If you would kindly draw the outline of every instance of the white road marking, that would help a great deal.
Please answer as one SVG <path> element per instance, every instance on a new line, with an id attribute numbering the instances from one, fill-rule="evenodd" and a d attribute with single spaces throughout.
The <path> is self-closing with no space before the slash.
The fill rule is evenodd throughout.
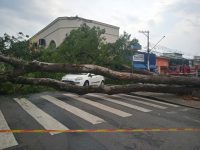
<path id="1" fill-rule="evenodd" d="M 122 117 L 127 117 L 132 115 L 132 114 L 116 109 L 102 104 L 88 99 L 80 97 L 74 94 L 66 93 L 68 94 L 64 94 L 64 95 L 74 99 L 82 102 L 93 106 L 106 111 Z"/>
<path id="2" fill-rule="evenodd" d="M 149 112 L 153 110 L 148 109 L 135 105 L 134 105 L 127 103 L 121 101 L 106 97 L 106 96 L 99 95 L 93 94 L 87 94 L 94 97 L 100 98 L 107 101 L 118 104 L 124 106 L 137 110 L 144 112 Z"/>
<path id="3" fill-rule="evenodd" d="M 45 96 L 41 96 L 41 97 L 50 102 L 62 108 L 63 109 L 67 110 L 67 111 L 72 113 L 77 116 L 93 124 L 97 124 L 100 123 L 105 122 L 104 120 L 98 117 L 93 115 L 78 108 L 68 104 L 54 97 L 47 95 L 43 95 Z"/>
<path id="4" fill-rule="evenodd" d="M 40 124 L 47 130 L 70 130 L 67 127 L 48 114 L 29 101 L 29 100 L 24 98 L 18 99 L 19 98 L 14 98 L 15 101 L 30 115 Z M 50 132 L 51 135 L 57 134 L 60 132 Z"/>
<path id="5" fill-rule="evenodd" d="M 132 98 L 128 98 L 122 95 L 112 95 L 112 97 L 123 98 L 121 99 L 126 99 L 139 103 L 143 104 L 157 108 L 162 109 L 166 109 L 167 107 L 162 106 L 151 103 L 138 100 Z"/>
<path id="6" fill-rule="evenodd" d="M 13 134 L 14 133 L 0 133 L 0 149 L 3 149 L 18 145 L 18 144 Z M 0 130 L 10 130 L 10 129 L 0 109 Z"/>
<path id="7" fill-rule="evenodd" d="M 179 106 L 174 104 L 163 102 L 150 99 L 137 96 L 130 95 L 124 94 L 119 94 L 121 95 L 133 98 L 144 100 L 153 102 L 166 105 L 174 107 L 179 107 Z"/>

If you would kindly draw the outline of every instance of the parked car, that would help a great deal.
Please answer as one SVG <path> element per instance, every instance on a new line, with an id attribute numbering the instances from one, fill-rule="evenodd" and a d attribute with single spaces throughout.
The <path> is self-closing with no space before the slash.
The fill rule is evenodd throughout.
<path id="1" fill-rule="evenodd" d="M 91 73 L 83 73 L 79 74 L 68 74 L 62 77 L 62 81 L 65 82 L 75 85 L 80 86 L 103 86 L 104 84 L 105 79 L 104 77 L 100 75 L 96 75 Z"/>

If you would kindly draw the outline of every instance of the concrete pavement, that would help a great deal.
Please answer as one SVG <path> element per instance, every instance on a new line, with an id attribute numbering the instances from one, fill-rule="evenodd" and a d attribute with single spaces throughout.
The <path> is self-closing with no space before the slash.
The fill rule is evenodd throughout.
<path id="1" fill-rule="evenodd" d="M 138 97 L 131 94 L 119 94 L 115 95 L 97 94 L 88 94 L 80 96 L 72 93 L 55 92 L 53 93 L 46 92 L 42 93 L 13 97 L 0 97 L 1 120 L 0 125 L 1 129 L 25 129 L 102 129 L 147 128 L 200 128 L 200 111 L 190 107 L 186 107 L 181 105 L 158 101 L 154 100 L 154 99 Z M 59 133 L 55 134 L 47 133 L 15 133 L 8 135 L 9 142 L 5 140 L 4 135 L 0 133 L 0 149 L 8 149 L 16 150 L 21 149 L 54 150 L 56 149 L 61 150 L 81 150 L 79 149 L 111 150 L 151 149 L 154 150 L 160 149 L 173 150 L 182 149 L 180 150 L 196 149 L 200 149 L 200 132 L 183 132 L 149 132 L 127 133 Z"/>
<path id="2" fill-rule="evenodd" d="M 160 101 L 164 101 L 167 102 L 181 105 L 195 108 L 200 109 L 200 100 L 195 100 L 191 98 L 184 99 L 183 96 L 172 94 L 165 93 L 161 93 L 145 92 L 135 92 L 131 93 L 136 95 L 145 97 L 155 99 Z"/>

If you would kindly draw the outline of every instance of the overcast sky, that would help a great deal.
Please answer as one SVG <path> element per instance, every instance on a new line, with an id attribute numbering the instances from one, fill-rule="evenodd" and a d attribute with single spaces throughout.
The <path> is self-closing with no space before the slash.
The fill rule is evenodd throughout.
<path id="1" fill-rule="evenodd" d="M 200 55 L 200 0 L 0 0 L 0 35 L 2 36 L 5 32 L 12 35 L 16 35 L 20 31 L 31 36 L 40 30 L 52 21 L 58 17 L 65 16 L 77 16 L 94 20 L 118 26 L 120 27 L 120 35 L 125 31 L 132 35 L 131 38 L 137 38 L 144 48 L 146 45 L 146 37 L 137 31 L 142 30 L 150 30 L 150 43 L 155 44 L 164 36 L 166 36 L 160 43 L 162 51 L 166 51 L 164 47 L 181 52 L 187 56 Z"/>

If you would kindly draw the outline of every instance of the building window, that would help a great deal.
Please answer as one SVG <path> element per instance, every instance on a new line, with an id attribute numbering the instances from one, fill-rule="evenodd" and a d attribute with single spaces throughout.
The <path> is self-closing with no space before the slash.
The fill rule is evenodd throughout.
<path id="1" fill-rule="evenodd" d="M 39 46 L 45 47 L 46 46 L 46 42 L 45 39 L 39 39 Z"/>
<path id="2" fill-rule="evenodd" d="M 49 48 L 52 49 L 56 49 L 56 44 L 54 40 L 51 40 L 50 45 L 49 43 Z"/>

